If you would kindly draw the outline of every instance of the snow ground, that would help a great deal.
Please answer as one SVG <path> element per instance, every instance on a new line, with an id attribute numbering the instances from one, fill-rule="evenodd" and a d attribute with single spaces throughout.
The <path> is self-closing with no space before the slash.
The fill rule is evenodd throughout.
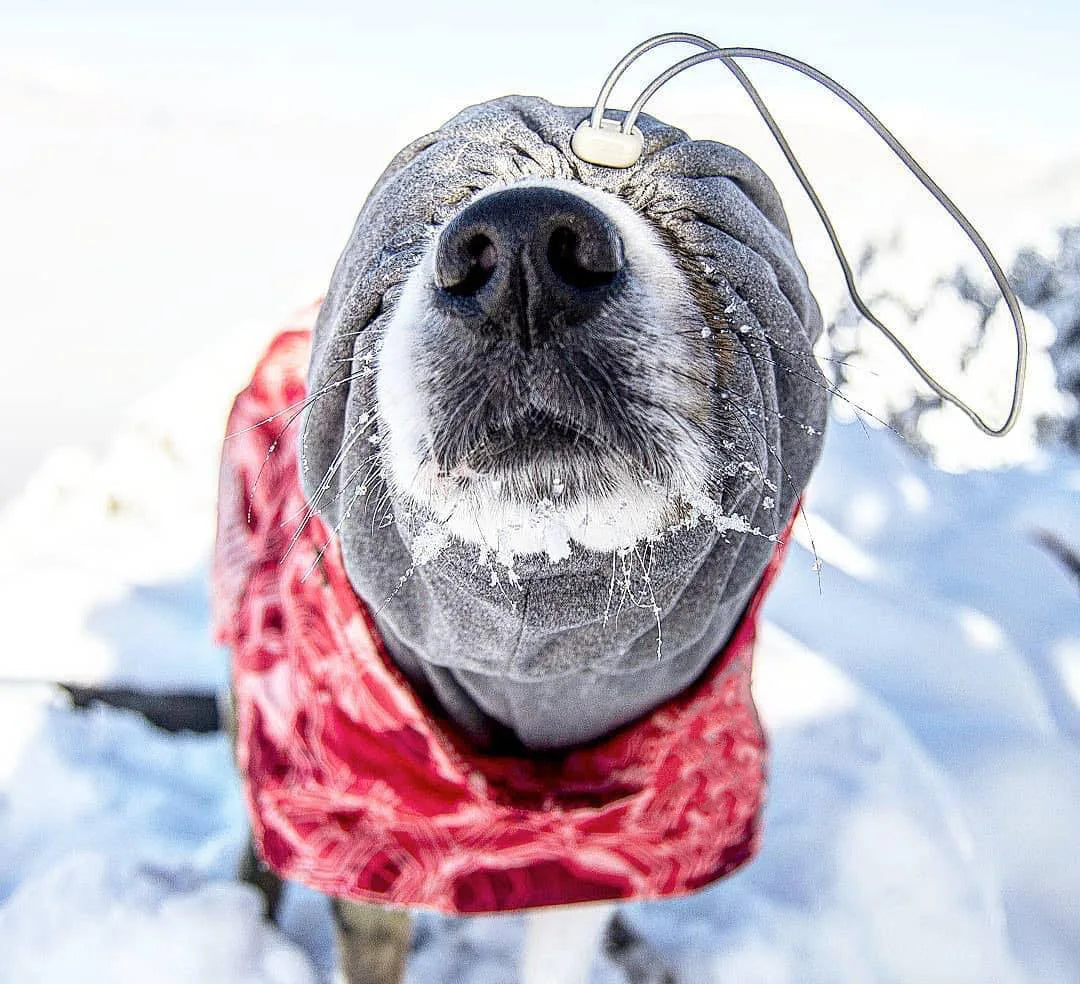
<path id="1" fill-rule="evenodd" d="M 685 983 L 824 984 L 1065 984 L 1080 980 L 1080 599 L 1076 582 L 1032 537 L 1041 528 L 1080 544 L 1080 460 L 1022 450 L 995 470 L 939 471 L 909 453 L 886 431 L 835 418 L 808 497 L 807 521 L 768 603 L 754 686 L 773 750 L 764 846 L 760 859 L 734 877 L 685 901 L 627 906 L 627 918 L 667 956 Z M 306 891 L 291 892 L 283 934 L 260 924 L 253 894 L 230 879 L 244 833 L 242 805 L 224 737 L 164 736 L 124 711 L 72 713 L 39 681 L 53 678 L 217 687 L 226 679 L 225 657 L 209 644 L 205 591 L 217 458 L 225 409 L 273 325 L 264 324 L 221 340 L 135 409 L 103 453 L 55 452 L 0 514 L 0 612 L 7 640 L 0 667 L 0 982 L 303 983 L 328 979 L 333 960 L 324 902 Z M 410 984 L 512 984 L 522 920 L 508 917 L 461 921 L 425 916 L 419 924 Z M 988 237 L 1004 256 L 1079 215 L 1075 161 L 1017 185 L 1014 158 L 982 168 L 970 193 L 983 213 L 1023 215 L 1014 226 Z M 914 299 L 960 254 L 936 240 L 929 250 L 913 234 L 896 262 Z M 598 957 L 592 984 L 616 984 L 616 970 Z M 871 192 L 860 184 L 841 210 L 855 214 Z M 824 565 L 819 589 L 808 532 Z"/>
<path id="2" fill-rule="evenodd" d="M 809 525 L 825 567 L 819 596 L 810 552 L 798 542 L 769 602 L 754 686 L 774 747 L 765 846 L 760 859 L 736 877 L 683 902 L 629 906 L 628 916 L 689 981 L 834 982 L 1068 982 L 1080 975 L 1080 865 L 1074 845 L 1080 812 L 1077 670 L 1080 646 L 1075 584 L 1026 534 L 1042 525 L 1080 535 L 1080 464 L 1062 459 L 1040 468 L 956 475 L 935 471 L 881 433 L 835 423 L 810 498 Z M 243 813 L 224 737 L 163 736 L 131 714 L 108 710 L 72 714 L 44 686 L 0 687 L 0 844 L 0 981 L 65 980 L 79 962 L 110 968 L 106 980 L 304 982 L 329 969 L 331 958 L 325 908 L 311 893 L 295 892 L 286 929 L 301 951 L 258 923 L 253 895 L 229 879 L 243 836 Z M 70 459 L 51 476 L 57 498 L 23 497 L 7 512 L 0 536 L 17 544 L 34 508 L 48 508 L 54 525 L 5 557 L 4 597 L 21 599 L 5 673 L 220 686 L 225 663 L 206 640 L 201 553 L 206 536 L 162 537 L 163 517 L 207 515 L 189 460 L 127 434 L 102 461 Z M 422 923 L 412 982 L 510 982 L 521 921 L 507 918 L 455 922 L 429 916 Z M 81 592 L 82 605 L 45 623 L 64 651 L 42 644 L 32 596 L 47 585 L 52 595 Z M 135 469 L 155 477 L 152 499 L 110 507 L 107 488 L 126 495 Z M 85 570 L 73 569 L 58 549 L 77 527 L 89 545 Z M 149 538 L 160 544 L 155 575 L 144 564 Z M 618 980 L 601 959 L 593 981 Z M 152 434 L 152 407 L 132 430 Z"/>

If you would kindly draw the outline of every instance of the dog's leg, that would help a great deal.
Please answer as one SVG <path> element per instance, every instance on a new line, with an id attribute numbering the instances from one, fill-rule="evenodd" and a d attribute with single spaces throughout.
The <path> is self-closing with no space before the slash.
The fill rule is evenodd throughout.
<path id="1" fill-rule="evenodd" d="M 522 984 L 586 984 L 592 963 L 605 929 L 615 908 L 609 904 L 588 904 L 584 905 L 558 906 L 531 911 L 527 913 L 522 973 Z"/>
<path id="2" fill-rule="evenodd" d="M 250 830 L 245 847 L 237 868 L 238 879 L 254 886 L 263 897 L 265 918 L 275 922 L 278 908 L 284 888 L 284 882 L 269 868 L 263 863 L 256 851 Z M 221 725 L 228 735 L 231 747 L 235 756 L 237 732 L 234 697 L 230 689 L 226 700 L 218 702 Z"/>
<path id="3" fill-rule="evenodd" d="M 338 940 L 338 951 L 342 978 L 346 984 L 398 984 L 402 981 L 411 937 L 411 917 L 408 909 L 395 909 L 334 899 L 332 905 Z"/>
<path id="4" fill-rule="evenodd" d="M 254 886 L 262 895 L 264 903 L 264 916 L 271 921 L 275 921 L 284 886 L 283 880 L 264 864 L 257 854 L 252 840 L 249 835 L 245 849 L 238 866 L 238 879 Z"/>
<path id="5" fill-rule="evenodd" d="M 658 953 L 635 931 L 626 922 L 620 914 L 616 912 L 605 930 L 603 943 L 605 954 L 625 973 L 628 984 L 676 984 L 676 977 L 665 965 Z"/>

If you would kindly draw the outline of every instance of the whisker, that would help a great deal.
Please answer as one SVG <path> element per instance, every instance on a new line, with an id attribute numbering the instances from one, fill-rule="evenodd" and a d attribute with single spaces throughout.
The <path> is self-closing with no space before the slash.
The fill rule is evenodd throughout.
<path id="1" fill-rule="evenodd" d="M 277 449 L 284 434 L 305 409 L 327 394 L 332 387 L 351 381 L 351 377 L 321 388 L 313 395 L 295 403 L 253 425 L 238 431 L 227 434 L 225 440 L 251 431 L 266 424 L 290 409 L 298 407 L 268 446 L 260 465 L 248 496 L 247 523 L 251 524 L 254 495 L 258 488 L 263 474 L 271 456 Z"/>
<path id="2" fill-rule="evenodd" d="M 606 605 L 603 616 L 603 625 L 606 626 L 610 616 L 611 607 L 613 599 L 616 574 L 616 559 L 617 551 L 613 549 L 611 554 L 612 560 L 611 575 Z"/>
<path id="3" fill-rule="evenodd" d="M 657 633 L 656 656 L 658 664 L 662 659 L 662 627 L 661 610 L 657 602 L 655 591 L 652 581 L 651 572 L 652 564 L 655 558 L 655 550 L 651 546 L 642 549 L 642 555 L 645 549 L 649 549 L 650 555 L 650 561 L 647 567 L 643 556 L 640 556 L 635 548 L 635 556 L 639 556 L 641 566 L 644 585 L 649 589 L 650 607 L 655 620 Z"/>
<path id="4" fill-rule="evenodd" d="M 225 441 L 242 435 L 259 428 L 294 409 L 299 408 L 282 429 L 282 433 L 303 411 L 306 407 L 323 396 L 332 389 L 359 378 L 363 373 L 357 373 L 326 384 L 314 393 L 310 394 L 251 425 L 225 435 Z"/>
<path id="5" fill-rule="evenodd" d="M 377 462 L 378 453 L 376 451 L 354 468 L 336 494 L 324 504 L 328 506 L 336 502 L 343 497 L 350 485 L 354 483 L 359 472 L 367 467 L 367 471 L 359 483 L 362 487 L 370 478 L 375 466 L 372 462 Z M 294 522 L 307 508 L 308 504 L 306 500 L 301 506 L 284 516 L 280 524 L 282 528 Z"/>
<path id="6" fill-rule="evenodd" d="M 282 558 L 282 562 L 286 559 L 299 539 L 307 525 L 315 514 L 322 503 L 323 498 L 330 487 L 331 480 L 343 463 L 348 453 L 363 434 L 366 429 L 367 421 L 355 424 L 348 436 L 344 439 L 341 447 L 328 467 L 322 478 L 314 496 L 309 500 L 304 517 L 297 529 L 293 534 Z"/>
<path id="7" fill-rule="evenodd" d="M 778 454 L 770 443 L 766 434 L 756 428 L 751 420 L 734 401 L 730 401 L 729 406 L 743 417 L 749 427 L 759 434 L 765 444 L 767 451 L 777 463 L 794 497 L 798 500 L 801 496 L 786 467 Z M 814 557 L 813 569 L 817 575 L 819 594 L 822 593 L 821 578 L 821 561 L 816 549 L 816 545 L 805 510 L 800 510 L 800 514 L 808 535 Z"/>
<path id="8" fill-rule="evenodd" d="M 889 423 L 855 402 L 841 392 L 835 384 L 831 383 L 823 376 L 819 378 L 808 376 L 798 372 L 794 369 L 760 354 L 752 353 L 744 346 L 742 351 L 736 353 L 747 357 L 752 363 L 759 361 L 772 366 L 810 383 L 846 403 L 853 408 L 865 434 L 869 436 L 864 423 L 857 414 L 862 413 L 893 433 L 907 444 L 907 437 Z M 802 422 L 801 426 L 809 426 Z"/>
<path id="9" fill-rule="evenodd" d="M 341 528 L 350 517 L 355 504 L 365 493 L 365 482 L 360 482 L 352 498 L 342 513 L 338 521 L 330 532 L 327 538 L 318 550 L 314 560 L 301 579 L 301 582 L 305 581 L 322 559 L 325 553 L 340 532 Z M 340 497 L 348 486 L 346 484 L 335 498 Z M 354 470 L 354 474 L 365 466 L 361 465 Z M 367 474 L 372 474 L 369 467 Z M 367 459 L 366 463 L 372 459 Z"/>
<path id="10" fill-rule="evenodd" d="M 398 582 L 390 595 L 386 597 L 373 614 L 376 618 L 393 600 L 411 577 L 415 571 L 416 565 L 415 559 L 410 563 L 403 574 L 399 576 Z M 410 493 L 413 484 L 418 476 L 423 465 L 421 465 L 417 470 L 410 485 Z M 448 522 L 456 510 L 457 506 L 455 505 L 446 518 L 445 522 Z"/>
<path id="11" fill-rule="evenodd" d="M 849 362 L 837 358 L 811 352 L 802 352 L 787 348 L 766 332 L 762 331 L 760 336 L 769 342 L 769 346 L 795 358 L 811 364 L 821 361 L 857 370 L 875 376 L 882 376 L 879 372 L 867 366 Z M 729 322 L 725 321 L 708 328 L 710 333 L 717 333 L 747 335 L 748 333 Z M 701 338 L 701 330 L 679 327 L 671 330 L 673 334 L 683 337 L 692 338 Z"/>

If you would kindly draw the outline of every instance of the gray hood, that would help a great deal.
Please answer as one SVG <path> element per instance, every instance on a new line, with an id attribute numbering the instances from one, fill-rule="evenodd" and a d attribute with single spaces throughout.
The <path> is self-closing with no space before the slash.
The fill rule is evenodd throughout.
<path id="1" fill-rule="evenodd" d="M 351 583 L 376 616 L 395 659 L 412 679 L 481 743 L 509 733 L 533 749 L 563 747 L 594 738 L 646 712 L 693 681 L 723 646 L 756 585 L 820 453 L 827 392 L 810 351 L 821 330 L 821 315 L 792 245 L 787 220 L 774 186 L 742 152 L 721 143 L 691 140 L 681 131 L 646 116 L 639 120 L 646 148 L 639 164 L 622 171 L 579 161 L 569 150 L 573 129 L 589 110 L 557 107 L 537 98 L 506 97 L 467 109 L 399 153 L 373 188 L 338 263 L 316 326 L 308 384 L 316 398 L 304 416 L 301 472 L 308 497 L 339 537 Z M 736 363 L 724 395 L 731 407 L 723 460 L 717 461 L 716 505 L 724 520 L 701 519 L 624 554 L 590 552 L 575 543 L 569 557 L 554 564 L 546 555 L 519 556 L 512 570 L 479 564 L 477 547 L 454 542 L 417 564 L 411 551 L 426 517 L 388 498 L 378 469 L 370 470 L 374 444 L 350 439 L 357 419 L 374 411 L 374 367 L 380 337 L 402 286 L 436 231 L 478 190 L 527 176 L 573 180 L 623 197 L 700 263 L 699 279 L 715 291 L 725 316 Z"/>

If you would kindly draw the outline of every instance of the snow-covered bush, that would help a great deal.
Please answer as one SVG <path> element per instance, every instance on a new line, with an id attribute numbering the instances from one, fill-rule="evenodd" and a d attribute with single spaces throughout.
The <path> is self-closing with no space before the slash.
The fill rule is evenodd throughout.
<path id="1" fill-rule="evenodd" d="M 874 327 L 866 322 L 850 302 L 831 319 L 819 351 L 838 393 L 833 408 L 842 418 L 856 414 L 870 425 L 892 427 L 912 449 L 930 458 L 939 467 L 955 472 L 1036 462 L 1041 448 L 1062 439 L 1080 449 L 1080 243 L 1080 228 L 1063 232 L 1058 257 L 1046 258 L 1031 250 L 1020 253 L 1013 265 L 1011 279 L 1024 306 L 1028 335 L 1028 370 L 1023 409 L 1016 427 L 1004 440 L 980 434 L 963 413 L 934 394 Z M 1005 419 L 1011 398 L 1016 350 L 1015 336 L 1007 307 L 990 278 L 961 267 L 919 289 L 920 276 L 906 277 L 907 267 L 916 264 L 898 234 L 887 243 L 867 246 L 857 265 L 857 279 L 870 308 L 902 339 L 935 376 L 994 424 Z"/>
<path id="2" fill-rule="evenodd" d="M 1070 226 L 1059 231 L 1057 256 L 1044 256 L 1034 249 L 1021 250 L 1012 266 L 1011 278 L 1018 295 L 1026 305 L 1043 313 L 1056 328 L 1056 338 L 1049 350 L 1056 374 L 1057 387 L 1073 399 L 1072 411 L 1052 433 L 1075 451 L 1080 452 L 1080 337 L 1080 226 Z"/>

